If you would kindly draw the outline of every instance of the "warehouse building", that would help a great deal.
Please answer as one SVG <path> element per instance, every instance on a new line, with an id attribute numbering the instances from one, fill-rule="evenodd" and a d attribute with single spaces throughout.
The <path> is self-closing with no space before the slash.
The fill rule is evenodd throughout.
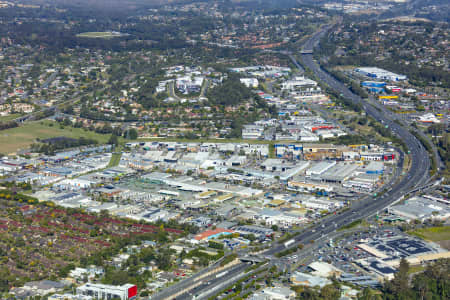
<path id="1" fill-rule="evenodd" d="M 443 220 L 450 217 L 450 205 L 441 201 L 437 201 L 436 199 L 431 199 L 423 197 L 413 197 L 413 198 L 406 200 L 404 204 L 397 205 L 389 208 L 389 212 L 404 218 L 408 220 L 419 220 L 423 221 L 427 219 L 441 219 Z"/>
<path id="2" fill-rule="evenodd" d="M 313 165 L 310 169 L 306 170 L 306 176 L 317 176 L 322 174 L 328 170 L 336 165 L 336 161 L 322 161 L 324 162 L 319 162 Z"/>
<path id="3" fill-rule="evenodd" d="M 402 81 L 407 80 L 407 76 L 394 73 L 391 72 L 386 70 L 374 67 L 363 67 L 359 68 L 356 68 L 355 71 L 356 72 L 363 75 L 367 77 L 391 81 Z"/>
<path id="4" fill-rule="evenodd" d="M 337 183 L 341 183 L 349 179 L 355 172 L 359 167 L 358 165 L 354 164 L 338 164 L 330 168 L 318 176 L 312 178 L 324 182 Z"/>

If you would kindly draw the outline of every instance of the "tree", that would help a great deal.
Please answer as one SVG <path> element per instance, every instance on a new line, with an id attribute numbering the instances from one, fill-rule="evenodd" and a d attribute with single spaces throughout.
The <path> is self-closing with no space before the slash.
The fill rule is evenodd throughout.
<path id="1" fill-rule="evenodd" d="M 237 76 L 230 76 L 223 84 L 215 87 L 208 91 L 207 98 L 212 100 L 214 103 L 224 105 L 235 105 L 240 103 L 251 98 L 252 94 L 251 90 L 241 83 Z"/>
<path id="2" fill-rule="evenodd" d="M 133 140 L 137 139 L 138 135 L 138 133 L 136 129 L 132 128 L 133 129 L 127 129 L 129 130 L 125 131 L 124 136 L 125 138 Z"/>
<path id="3" fill-rule="evenodd" d="M 323 287 L 320 292 L 320 297 L 321 295 L 322 299 L 339 299 L 341 295 L 340 290 L 338 285 L 330 284 Z"/>
<path id="4" fill-rule="evenodd" d="M 103 220 L 104 219 L 109 217 L 109 211 L 105 209 L 102 209 L 100 212 L 100 216 Z"/>
<path id="5" fill-rule="evenodd" d="M 397 273 L 395 273 L 393 280 L 387 284 L 387 291 L 398 299 L 410 299 L 411 295 L 409 287 L 409 277 L 408 273 L 409 269 L 409 263 L 402 257 Z"/>
<path id="6" fill-rule="evenodd" d="M 113 133 L 108 141 L 108 144 L 116 146 L 120 145 L 119 144 L 119 140 L 117 135 L 114 134 Z"/>
<path id="7" fill-rule="evenodd" d="M 157 257 L 157 265 L 159 269 L 164 270 L 168 270 L 171 268 L 172 264 L 171 255 L 169 250 L 168 249 L 164 249 Z"/>
<path id="8" fill-rule="evenodd" d="M 358 295 L 358 300 L 381 300 L 381 296 L 380 293 L 374 293 L 376 292 L 369 288 L 364 288 Z"/>

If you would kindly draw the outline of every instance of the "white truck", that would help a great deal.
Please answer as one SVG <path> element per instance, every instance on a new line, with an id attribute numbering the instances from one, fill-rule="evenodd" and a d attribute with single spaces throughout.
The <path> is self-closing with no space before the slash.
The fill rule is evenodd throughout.
<path id="1" fill-rule="evenodd" d="M 287 248 L 288 247 L 294 243 L 296 242 L 294 241 L 296 240 L 292 239 L 291 240 L 284 242 L 284 246 Z"/>

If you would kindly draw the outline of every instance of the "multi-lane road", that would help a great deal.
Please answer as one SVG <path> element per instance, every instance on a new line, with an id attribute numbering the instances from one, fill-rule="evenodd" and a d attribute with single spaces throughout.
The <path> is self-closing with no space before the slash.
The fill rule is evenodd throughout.
<path id="1" fill-rule="evenodd" d="M 320 81 L 352 102 L 360 105 L 368 115 L 386 126 L 405 143 L 410 153 L 411 167 L 397 183 L 391 183 L 386 192 L 380 197 L 367 197 L 355 202 L 344 212 L 327 218 L 307 231 L 300 233 L 294 237 L 288 247 L 296 247 L 300 244 L 310 243 L 320 238 L 324 238 L 333 233 L 339 228 L 348 224 L 357 219 L 365 218 L 379 212 L 410 191 L 425 184 L 429 179 L 430 162 L 428 153 L 415 136 L 410 133 L 408 129 L 394 122 L 395 118 L 389 112 L 374 107 L 357 95 L 353 93 L 343 84 L 323 70 L 313 59 L 312 52 L 319 43 L 320 39 L 326 34 L 331 26 L 326 26 L 310 38 L 305 44 L 301 52 L 301 60 L 304 66 L 311 70 Z M 205 283 L 201 280 L 196 280 L 196 275 L 186 280 L 191 284 L 196 284 L 194 289 L 186 289 L 186 283 L 182 282 L 171 287 L 152 297 L 152 299 L 162 299 L 161 294 L 168 298 L 176 294 L 179 299 L 193 299 L 196 295 L 199 300 L 211 295 L 208 291 L 217 289 L 222 286 L 224 282 L 231 284 L 238 273 L 243 271 L 247 266 L 245 262 L 234 266 L 221 278 L 214 277 Z M 286 249 L 285 243 L 274 243 L 270 248 L 258 256 L 276 262 L 275 254 Z M 398 163 L 401 169 L 405 154 L 402 153 Z M 186 290 L 184 294 L 179 293 Z M 296 59 L 291 55 L 291 59 Z"/>
<path id="2" fill-rule="evenodd" d="M 328 218 L 316 228 L 295 237 L 295 244 L 309 242 L 322 236 L 326 235 L 340 227 L 352 222 L 353 220 L 367 217 L 381 210 L 411 190 L 426 183 L 428 179 L 430 163 L 429 156 L 427 151 L 416 137 L 410 133 L 408 129 L 394 122 L 394 118 L 389 111 L 375 108 L 360 97 L 352 92 L 343 84 L 322 69 L 313 59 L 312 54 L 302 54 L 301 59 L 303 65 L 310 69 L 317 77 L 321 81 L 340 94 L 354 103 L 361 105 L 367 115 L 372 117 L 386 126 L 396 135 L 404 141 L 410 153 L 411 163 L 411 167 L 400 182 L 388 188 L 390 189 L 380 197 L 376 198 L 367 197 L 361 201 L 355 202 L 349 209 L 338 215 Z M 329 28 L 325 27 L 314 35 L 306 42 L 302 52 L 305 53 L 314 49 Z M 284 249 L 284 245 L 280 244 L 267 251 L 267 254 L 272 255 Z M 402 162 L 403 158 L 399 160 Z"/>

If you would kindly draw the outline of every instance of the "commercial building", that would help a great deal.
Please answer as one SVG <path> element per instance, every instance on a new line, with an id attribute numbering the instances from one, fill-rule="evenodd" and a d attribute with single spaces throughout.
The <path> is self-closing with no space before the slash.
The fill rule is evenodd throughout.
<path id="1" fill-rule="evenodd" d="M 218 237 L 222 235 L 231 235 L 234 231 L 232 230 L 220 228 L 216 228 L 218 229 L 211 230 L 207 230 L 201 233 L 196 235 L 194 238 L 196 241 L 202 241 L 207 240 Z"/>
<path id="2" fill-rule="evenodd" d="M 306 176 L 317 176 L 322 174 L 328 170 L 336 165 L 336 161 L 323 161 L 315 164 L 310 168 L 307 170 L 306 171 Z"/>
<path id="3" fill-rule="evenodd" d="M 289 288 L 284 286 L 278 286 L 274 287 L 268 287 L 264 289 L 260 292 L 254 294 L 248 299 L 257 300 L 278 300 L 295 299 L 295 292 Z"/>
<path id="4" fill-rule="evenodd" d="M 291 275 L 290 280 L 292 284 L 297 286 L 298 285 L 310 287 L 316 287 L 316 286 L 321 288 L 325 286 L 326 285 L 331 284 L 330 280 L 326 278 L 305 273 L 297 272 L 295 272 Z"/>
<path id="5" fill-rule="evenodd" d="M 241 78 L 240 81 L 243 84 L 247 87 L 252 88 L 257 88 L 259 84 L 258 79 L 254 78 Z"/>
<path id="6" fill-rule="evenodd" d="M 405 201 L 404 204 L 393 206 L 389 208 L 389 212 L 404 218 L 408 220 L 420 220 L 422 221 L 428 219 L 441 219 L 443 220 L 450 217 L 450 206 L 448 202 L 444 201 L 440 201 L 440 199 L 423 197 L 414 197 Z"/>
<path id="7" fill-rule="evenodd" d="M 338 276 L 343 272 L 329 263 L 319 261 L 315 261 L 308 265 L 308 268 L 312 270 L 311 274 L 318 276 L 324 277 L 326 278 L 334 276 Z"/>
<path id="8" fill-rule="evenodd" d="M 343 164 L 338 164 L 327 170 L 318 176 L 312 177 L 312 179 L 317 180 L 319 180 L 323 182 L 340 183 L 349 179 L 355 172 L 359 167 L 358 165 L 354 164 L 345 163 Z"/>
<path id="9" fill-rule="evenodd" d="M 421 116 L 419 116 L 418 121 L 422 123 L 427 123 L 431 124 L 434 123 L 438 123 L 442 122 L 434 115 L 435 114 L 429 113 Z"/>
<path id="10" fill-rule="evenodd" d="M 356 72 L 365 76 L 378 79 L 392 81 L 402 81 L 407 80 L 407 76 L 394 73 L 391 72 L 386 70 L 374 67 L 363 67 L 359 68 L 356 68 L 355 71 Z"/>
<path id="11" fill-rule="evenodd" d="M 272 235 L 273 234 L 273 230 L 272 229 L 258 226 L 250 225 L 242 225 L 244 226 L 239 226 L 234 229 L 237 233 L 248 235 L 251 234 L 259 238 L 264 238 Z"/>
<path id="12" fill-rule="evenodd" d="M 364 87 L 374 87 L 381 88 L 386 86 L 386 83 L 385 82 L 369 81 L 364 81 L 360 84 Z"/>
<path id="13" fill-rule="evenodd" d="M 48 297 L 48 300 L 93 300 L 95 299 L 91 296 L 81 295 L 63 294 L 55 294 Z"/>
<path id="14" fill-rule="evenodd" d="M 406 236 L 395 236 L 393 237 L 369 240 L 369 242 L 358 244 L 358 247 L 371 255 L 371 257 L 369 257 L 357 260 L 356 263 L 368 270 L 377 274 L 384 279 L 392 279 L 396 271 L 402 258 L 406 259 L 410 264 L 415 265 L 430 261 L 433 261 L 442 258 L 446 258 L 450 257 L 450 252 L 446 251 L 433 243 Z"/>
<path id="15" fill-rule="evenodd" d="M 245 139 L 258 139 L 262 137 L 263 137 L 264 132 L 264 128 L 263 126 L 255 125 L 244 125 L 242 131 L 242 138 Z"/>
<path id="16" fill-rule="evenodd" d="M 110 285 L 98 284 L 87 283 L 87 284 L 81 286 L 76 289 L 76 293 L 80 295 L 84 295 L 91 296 L 96 299 L 108 300 L 115 298 L 120 298 L 121 300 L 136 299 L 137 295 L 137 286 L 132 284 L 126 284 L 119 286 Z"/>
<path id="17" fill-rule="evenodd" d="M 284 90 L 298 90 L 315 91 L 315 87 L 317 87 L 317 82 L 313 80 L 306 78 L 302 76 L 297 76 L 292 80 L 288 80 L 284 82 L 283 81 L 282 88 Z M 320 93 L 320 88 L 318 90 Z"/>

